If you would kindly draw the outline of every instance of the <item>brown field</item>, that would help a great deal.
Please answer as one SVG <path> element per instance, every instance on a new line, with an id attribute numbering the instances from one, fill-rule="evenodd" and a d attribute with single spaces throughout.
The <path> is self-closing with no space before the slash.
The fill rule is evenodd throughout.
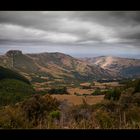
<path id="1" fill-rule="evenodd" d="M 108 86 L 109 88 L 109 86 L 113 87 L 124 86 L 122 85 L 117 82 L 106 82 L 102 83 L 98 82 L 94 82 L 95 84 L 95 86 L 100 86 L 98 87 L 103 86 Z"/>
<path id="2" fill-rule="evenodd" d="M 104 95 L 92 96 L 85 96 L 87 97 L 82 96 L 70 95 L 52 95 L 52 96 L 61 101 L 66 100 L 71 103 L 75 105 L 78 105 L 83 103 L 83 99 L 84 99 L 88 102 L 87 103 L 91 105 L 94 104 L 98 103 L 102 101 L 104 97 Z"/>
<path id="3" fill-rule="evenodd" d="M 68 92 L 69 93 L 73 95 L 74 93 L 83 94 L 90 94 L 95 90 L 91 89 L 83 89 L 76 87 L 78 88 L 67 88 Z"/>
<path id="4" fill-rule="evenodd" d="M 116 87 L 121 87 L 125 85 L 120 84 L 117 82 L 106 82 L 102 83 L 98 82 L 93 82 L 96 84 L 94 85 L 93 85 L 86 89 L 82 87 L 85 86 L 87 86 L 91 84 L 89 83 L 82 83 L 81 82 L 80 87 L 72 87 L 69 85 L 64 85 L 66 84 L 62 85 L 61 83 L 61 86 L 67 87 L 67 91 L 70 92 L 68 93 L 73 95 L 74 93 L 81 94 L 89 94 L 93 93 L 96 89 L 104 90 Z M 34 86 L 35 90 L 40 91 L 44 91 L 52 88 L 56 88 L 52 85 L 49 84 L 54 83 L 54 81 L 46 81 L 48 82 L 38 83 L 39 82 L 34 83 Z"/>

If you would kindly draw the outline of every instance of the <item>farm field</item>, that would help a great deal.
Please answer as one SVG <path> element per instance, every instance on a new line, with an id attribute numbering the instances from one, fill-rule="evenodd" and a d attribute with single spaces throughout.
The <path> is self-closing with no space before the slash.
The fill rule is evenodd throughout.
<path id="1" fill-rule="evenodd" d="M 52 97 L 54 97 L 59 100 L 62 101 L 64 101 L 65 100 L 74 105 L 79 105 L 83 103 L 83 99 L 85 99 L 86 102 L 91 105 L 94 104 L 98 103 L 102 101 L 104 97 L 104 95 L 92 96 L 85 96 L 87 97 L 83 96 L 69 95 L 52 95 Z"/>
<path id="2" fill-rule="evenodd" d="M 74 88 L 67 88 L 68 93 L 72 95 L 74 95 L 75 93 L 82 94 L 80 95 L 85 94 L 90 94 L 95 90 L 93 89 L 82 89 L 78 87 Z"/>

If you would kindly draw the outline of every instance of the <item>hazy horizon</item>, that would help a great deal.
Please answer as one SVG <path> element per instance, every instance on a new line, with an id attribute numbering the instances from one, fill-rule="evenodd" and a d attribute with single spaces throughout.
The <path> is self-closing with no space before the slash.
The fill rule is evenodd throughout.
<path id="1" fill-rule="evenodd" d="M 140 11 L 0 11 L 0 55 L 4 54 L 9 50 L 20 50 L 24 53 L 30 53 L 53 52 L 59 52 L 63 53 L 68 54 L 74 57 L 85 57 L 108 56 L 112 56 L 128 58 L 135 58 L 140 59 Z"/>
<path id="2" fill-rule="evenodd" d="M 126 56 L 128 55 L 110 55 L 112 54 L 108 55 L 94 54 L 79 54 L 81 55 L 74 54 L 70 54 L 58 51 L 52 51 L 54 52 L 50 51 L 45 51 L 35 52 L 37 51 L 33 52 L 34 51 L 29 52 L 18 49 L 10 49 L 2 52 L 0 52 L 0 55 L 5 55 L 8 51 L 13 50 L 17 50 L 22 51 L 23 54 L 33 54 L 48 53 L 54 53 L 58 52 L 59 53 L 63 53 L 67 55 L 69 55 L 76 58 L 87 58 L 98 57 L 109 56 L 116 57 L 125 58 L 136 59 L 140 59 L 140 55 L 136 55 L 138 56 L 134 55 L 136 56 L 130 55 Z"/>

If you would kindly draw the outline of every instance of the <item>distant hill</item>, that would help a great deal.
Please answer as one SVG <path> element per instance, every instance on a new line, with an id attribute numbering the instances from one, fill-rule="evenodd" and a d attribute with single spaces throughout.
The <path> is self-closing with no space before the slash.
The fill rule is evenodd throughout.
<path id="1" fill-rule="evenodd" d="M 87 81 L 100 80 L 104 79 L 111 80 L 109 79 L 130 78 L 135 78 L 140 77 L 140 60 L 138 59 L 132 59 L 116 57 L 109 56 L 105 56 L 90 58 L 77 59 L 69 55 L 57 52 L 51 53 L 46 53 L 48 52 L 43 53 L 29 54 L 24 54 L 19 50 L 10 50 L 4 55 L 0 56 L 0 65 L 4 67 L 18 72 L 23 75 L 29 80 L 32 82 L 47 82 L 56 84 L 57 83 L 71 83 Z"/>
<path id="2" fill-rule="evenodd" d="M 109 78 L 110 76 L 108 72 L 100 67 L 95 65 L 96 66 L 89 65 L 88 63 L 65 54 L 56 52 L 57 53 L 50 53 L 30 54 L 22 54 L 22 52 L 18 50 L 10 50 L 12 51 L 8 51 L 5 55 L 1 56 L 0 57 L 0 65 L 7 67 L 13 70 L 15 70 L 21 73 L 22 74 L 32 82 L 36 82 L 51 81 L 69 83 L 80 81 L 87 81 L 97 79 L 105 78 Z"/>
<path id="3" fill-rule="evenodd" d="M 85 58 L 81 59 L 84 61 L 90 64 L 90 65 L 94 65 L 94 66 L 96 65 L 104 69 L 105 70 L 107 70 L 111 75 L 116 77 L 131 78 L 140 78 L 140 59 L 136 59 L 124 58 L 109 56 L 101 56 L 101 57 Z"/>

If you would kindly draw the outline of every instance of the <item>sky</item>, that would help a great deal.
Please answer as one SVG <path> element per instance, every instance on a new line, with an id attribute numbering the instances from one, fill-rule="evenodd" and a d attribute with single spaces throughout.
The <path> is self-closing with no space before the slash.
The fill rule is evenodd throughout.
<path id="1" fill-rule="evenodd" d="M 140 11 L 0 11 L 0 54 L 4 54 L 9 50 L 21 50 L 25 53 L 55 52 L 60 52 L 65 53 L 71 55 L 75 57 L 86 57 L 105 56 L 109 55 L 114 56 L 136 58 L 140 58 Z"/>

